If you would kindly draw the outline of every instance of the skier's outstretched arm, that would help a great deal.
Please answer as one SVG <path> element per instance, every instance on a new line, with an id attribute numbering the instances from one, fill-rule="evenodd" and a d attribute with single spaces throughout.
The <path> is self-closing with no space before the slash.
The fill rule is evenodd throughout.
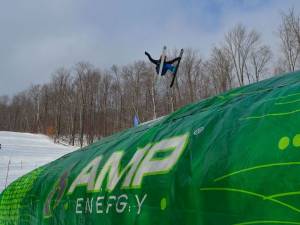
<path id="1" fill-rule="evenodd" d="M 181 57 L 177 57 L 172 60 L 165 62 L 168 64 L 172 64 L 177 61 L 180 60 Z"/>
<path id="2" fill-rule="evenodd" d="M 153 64 L 157 64 L 158 62 L 158 60 L 154 60 L 151 56 L 146 50 L 145 52 L 145 56 L 146 54 L 148 58 Z"/>

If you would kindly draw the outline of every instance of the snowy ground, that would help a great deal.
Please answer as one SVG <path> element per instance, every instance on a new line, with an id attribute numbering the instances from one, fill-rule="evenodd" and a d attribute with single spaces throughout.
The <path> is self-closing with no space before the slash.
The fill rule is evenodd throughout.
<path id="1" fill-rule="evenodd" d="M 1 146 L 0 153 L 0 193 L 10 183 L 19 177 L 34 169 L 58 158 L 78 148 L 79 147 L 67 146 L 53 143 L 53 140 L 44 135 L 37 134 L 21 133 L 0 131 L 0 142 Z"/>

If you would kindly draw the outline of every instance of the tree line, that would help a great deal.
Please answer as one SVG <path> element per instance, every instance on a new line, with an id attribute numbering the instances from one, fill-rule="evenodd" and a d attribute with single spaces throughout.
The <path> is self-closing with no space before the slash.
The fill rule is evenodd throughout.
<path id="1" fill-rule="evenodd" d="M 170 113 L 184 105 L 225 91 L 233 88 L 259 81 L 267 76 L 297 70 L 300 65 L 299 55 L 300 51 L 300 18 L 293 8 L 288 11 L 281 14 L 281 21 L 277 31 L 277 36 L 280 41 L 280 51 L 274 56 L 270 47 L 262 41 L 261 34 L 254 30 L 249 29 L 241 24 L 236 25 L 224 35 L 224 40 L 211 50 L 210 56 L 206 59 L 197 50 L 190 48 L 185 51 L 174 87 L 169 89 L 171 75 L 159 79 L 156 75 L 152 64 L 146 61 L 139 61 L 123 66 L 114 65 L 109 69 L 101 69 L 96 67 L 88 62 L 79 62 L 71 68 L 58 68 L 53 74 L 50 82 L 42 85 L 34 85 L 12 97 L 0 96 L 0 130 L 24 132 L 42 133 L 52 136 L 56 141 L 63 137 L 71 144 L 79 143 L 82 147 L 83 143 L 92 143 L 96 140 L 129 127 L 133 126 L 133 118 L 136 114 L 141 122 L 151 120 Z M 168 53 L 175 57 L 179 52 L 176 48 Z"/>

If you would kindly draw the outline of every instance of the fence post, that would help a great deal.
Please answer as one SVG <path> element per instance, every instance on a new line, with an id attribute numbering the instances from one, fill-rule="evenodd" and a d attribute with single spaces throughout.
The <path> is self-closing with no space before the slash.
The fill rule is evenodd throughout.
<path id="1" fill-rule="evenodd" d="M 7 168 L 7 171 L 5 183 L 5 189 L 7 186 L 8 178 L 10 166 L 11 160 L 10 162 L 10 158 L 9 160 Z"/>

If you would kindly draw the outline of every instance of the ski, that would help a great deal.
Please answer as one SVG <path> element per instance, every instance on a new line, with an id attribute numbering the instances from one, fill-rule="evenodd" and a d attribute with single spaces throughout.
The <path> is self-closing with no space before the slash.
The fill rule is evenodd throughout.
<path id="1" fill-rule="evenodd" d="M 159 79 L 162 73 L 164 62 L 165 62 L 166 54 L 167 47 L 165 46 L 164 45 L 163 50 L 161 56 L 161 60 L 159 70 L 159 71 L 158 75 Z"/>
<path id="2" fill-rule="evenodd" d="M 180 57 L 180 58 L 177 63 L 175 68 L 175 72 L 174 70 L 172 81 L 170 85 L 170 88 L 173 88 L 171 87 L 175 84 L 174 83 L 177 73 L 180 63 L 181 60 L 183 55 L 184 50 L 182 49 L 181 49 L 179 57 Z"/>

